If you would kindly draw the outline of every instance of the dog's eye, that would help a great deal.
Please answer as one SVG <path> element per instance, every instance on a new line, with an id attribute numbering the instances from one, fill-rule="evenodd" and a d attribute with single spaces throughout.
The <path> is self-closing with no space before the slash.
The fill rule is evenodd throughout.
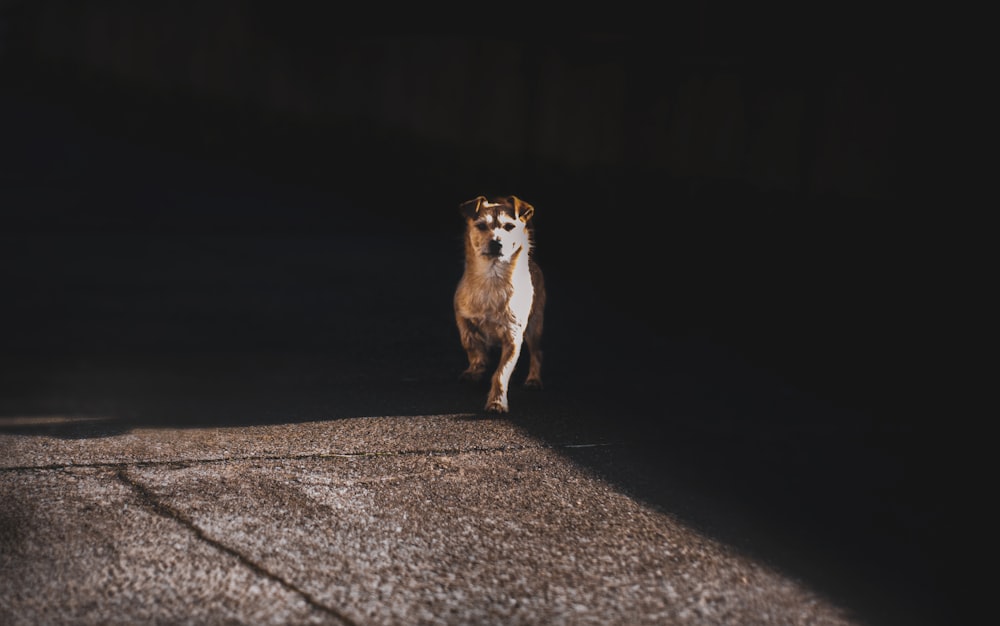
<path id="1" fill-rule="evenodd" d="M 482 222 L 478 222 L 477 224 L 476 222 L 476 228 L 481 231 L 485 231 L 489 229 L 486 223 Z"/>
<path id="2" fill-rule="evenodd" d="M 508 222 L 503 225 L 503 228 L 508 231 L 509 231 L 513 230 L 515 226 L 514 225 L 513 223 Z"/>

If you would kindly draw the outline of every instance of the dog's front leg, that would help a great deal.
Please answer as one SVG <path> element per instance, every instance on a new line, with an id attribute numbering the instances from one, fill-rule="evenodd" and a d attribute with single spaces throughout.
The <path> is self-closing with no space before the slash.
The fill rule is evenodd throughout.
<path id="1" fill-rule="evenodd" d="M 511 333 L 516 336 L 506 336 L 502 343 L 499 364 L 492 378 L 491 388 L 485 408 L 488 412 L 507 413 L 509 408 L 507 394 L 509 381 L 519 356 L 521 344 L 523 340 L 523 333 Z"/>
<path id="2" fill-rule="evenodd" d="M 486 343 L 478 326 L 469 320 L 458 315 L 456 317 L 461 343 L 467 354 L 469 365 L 460 377 L 461 380 L 479 382 L 485 373 L 488 353 Z"/>

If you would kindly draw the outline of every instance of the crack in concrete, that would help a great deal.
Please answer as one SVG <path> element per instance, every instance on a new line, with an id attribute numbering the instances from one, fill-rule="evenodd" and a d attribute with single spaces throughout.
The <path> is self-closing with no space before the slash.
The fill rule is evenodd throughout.
<path id="1" fill-rule="evenodd" d="M 155 513 L 189 530 L 200 541 L 232 557 L 256 574 L 274 582 L 300 597 L 308 606 L 349 626 L 358 626 L 357 622 L 335 608 L 327 605 L 289 580 L 259 564 L 249 556 L 211 536 L 201 529 L 191 517 L 157 497 L 155 493 L 130 474 L 130 470 L 145 467 L 160 468 L 174 466 L 180 468 L 202 465 L 259 461 L 291 461 L 353 458 L 407 456 L 438 456 L 443 457 L 466 454 L 491 454 L 539 449 L 562 449 L 611 447 L 622 444 L 615 442 L 586 442 L 588 443 L 522 444 L 478 447 L 364 452 L 329 452 L 292 455 L 247 455 L 202 459 L 170 459 L 150 461 L 110 461 L 86 463 L 56 463 L 45 465 L 0 467 L 0 473 L 86 469 L 113 470 L 115 477 L 135 494 L 143 505 Z"/>
<path id="2" fill-rule="evenodd" d="M 321 602 L 306 591 L 280 576 L 270 571 L 239 551 L 207 535 L 191 518 L 157 498 L 154 493 L 128 475 L 126 467 L 120 467 L 116 473 L 118 479 L 137 494 L 142 502 L 158 514 L 184 526 L 194 533 L 196 537 L 214 548 L 232 556 L 256 574 L 271 580 L 301 597 L 311 607 L 333 617 L 350 626 L 358 626 L 356 622 L 338 610 Z"/>

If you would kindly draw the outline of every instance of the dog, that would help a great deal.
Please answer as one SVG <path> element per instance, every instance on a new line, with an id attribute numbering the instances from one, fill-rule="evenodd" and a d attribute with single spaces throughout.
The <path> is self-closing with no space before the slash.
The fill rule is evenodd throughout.
<path id="1" fill-rule="evenodd" d="M 542 359 L 541 343 L 546 293 L 543 274 L 533 255 L 533 206 L 514 196 L 497 197 L 490 201 L 483 195 L 459 204 L 466 223 L 464 242 L 464 271 L 454 294 L 454 310 L 461 343 L 468 357 L 468 366 L 460 376 L 460 380 L 478 382 L 484 377 L 490 352 L 499 347 L 499 362 L 493 373 L 485 410 L 494 413 L 509 412 L 508 385 L 524 343 L 531 357 L 525 387 L 542 389 L 541 371 Z"/>

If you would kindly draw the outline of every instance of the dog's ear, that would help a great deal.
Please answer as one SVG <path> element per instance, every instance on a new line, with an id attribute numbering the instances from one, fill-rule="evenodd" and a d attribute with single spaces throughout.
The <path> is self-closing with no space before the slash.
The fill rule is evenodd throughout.
<path id="1" fill-rule="evenodd" d="M 485 197 L 481 195 L 473 199 L 463 202 L 460 206 L 460 213 L 468 219 L 477 219 L 479 209 L 482 203 L 487 202 Z"/>
<path id="2" fill-rule="evenodd" d="M 534 207 L 526 202 L 523 201 L 515 196 L 510 196 L 508 199 L 514 207 L 514 215 L 526 223 L 531 219 L 534 211 Z"/>

